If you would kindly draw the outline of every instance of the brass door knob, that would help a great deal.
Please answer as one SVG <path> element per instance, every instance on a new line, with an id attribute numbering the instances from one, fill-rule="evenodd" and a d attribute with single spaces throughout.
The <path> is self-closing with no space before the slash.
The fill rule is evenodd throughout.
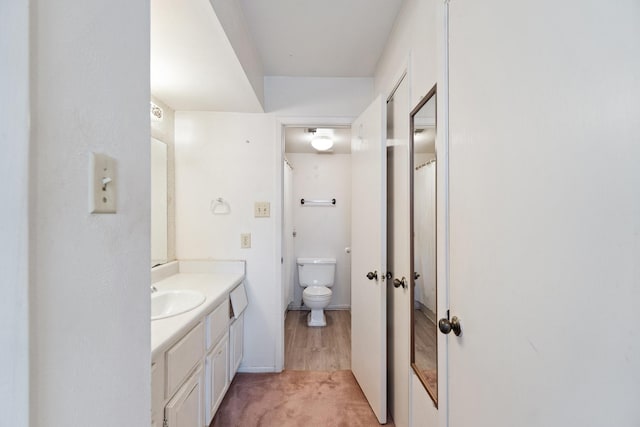
<path id="1" fill-rule="evenodd" d="M 407 283 L 405 277 L 402 277 L 402 279 L 395 278 L 393 282 L 395 288 L 398 288 L 402 286 L 402 288 L 406 288 L 407 287 Z"/>
<path id="2" fill-rule="evenodd" d="M 455 316 L 450 319 L 446 318 L 439 319 L 438 326 L 440 331 L 444 334 L 449 334 L 452 330 L 456 336 L 461 336 L 461 329 L 460 320 Z"/>
<path id="3" fill-rule="evenodd" d="M 376 271 L 372 272 L 368 272 L 366 276 L 369 280 L 377 280 L 378 276 Z"/>

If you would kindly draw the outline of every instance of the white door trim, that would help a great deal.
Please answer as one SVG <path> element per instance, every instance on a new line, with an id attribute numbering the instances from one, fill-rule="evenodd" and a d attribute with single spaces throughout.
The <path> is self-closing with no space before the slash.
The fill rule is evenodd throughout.
<path id="1" fill-rule="evenodd" d="M 449 296 L 450 291 L 450 208 L 449 185 L 450 181 L 449 122 L 449 0 L 444 0 L 443 4 L 441 53 L 440 57 L 441 71 L 439 78 L 437 96 L 437 106 L 438 116 L 436 150 L 438 158 L 438 170 L 442 169 L 442 174 L 436 179 L 440 186 L 436 193 L 442 195 L 437 202 L 437 206 L 442 205 L 442 210 L 436 216 L 441 219 L 441 223 L 437 225 L 438 235 L 442 234 L 442 246 L 438 248 L 438 259 L 442 259 L 442 264 L 437 268 L 444 273 L 438 278 L 438 299 L 437 306 L 440 310 L 438 315 L 443 316 L 442 309 L 447 310 L 450 304 Z M 448 380 L 449 376 L 448 337 L 439 333 L 438 350 L 438 387 L 439 427 L 447 427 L 449 423 L 449 395 Z"/>

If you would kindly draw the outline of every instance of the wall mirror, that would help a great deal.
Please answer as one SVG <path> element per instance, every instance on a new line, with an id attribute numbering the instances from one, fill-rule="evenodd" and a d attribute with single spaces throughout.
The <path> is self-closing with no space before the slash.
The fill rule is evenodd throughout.
<path id="1" fill-rule="evenodd" d="M 167 263 L 168 254 L 168 217 L 167 194 L 167 145 L 163 142 L 153 138 L 151 140 L 151 266 Z"/>
<path id="2" fill-rule="evenodd" d="M 436 172 L 437 162 L 435 146 L 436 134 L 436 86 L 434 86 L 412 111 L 410 117 L 411 189 L 411 206 L 412 218 L 411 223 L 412 249 L 411 260 L 413 273 L 411 291 L 411 338 L 411 361 L 413 369 L 437 407 L 438 397 L 437 356 L 436 242 Z"/>

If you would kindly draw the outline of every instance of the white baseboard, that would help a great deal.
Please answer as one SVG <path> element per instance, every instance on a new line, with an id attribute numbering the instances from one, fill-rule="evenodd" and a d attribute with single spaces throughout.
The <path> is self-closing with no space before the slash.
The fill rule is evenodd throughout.
<path id="1" fill-rule="evenodd" d="M 327 310 L 350 310 L 350 305 L 331 305 L 324 309 Z M 309 311 L 310 309 L 306 306 L 298 306 L 290 305 L 288 309 L 288 310 L 297 311 Z"/>
<path id="2" fill-rule="evenodd" d="M 275 367 L 271 366 L 272 367 L 240 367 L 237 372 L 244 373 L 275 373 L 279 371 L 276 371 Z"/>

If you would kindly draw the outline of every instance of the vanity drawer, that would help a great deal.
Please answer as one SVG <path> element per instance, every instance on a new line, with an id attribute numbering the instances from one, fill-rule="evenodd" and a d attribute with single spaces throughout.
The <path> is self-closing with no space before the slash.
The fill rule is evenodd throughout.
<path id="1" fill-rule="evenodd" d="M 166 353 L 167 376 L 165 397 L 170 397 L 183 382 L 190 372 L 202 358 L 204 354 L 204 326 L 201 321 L 185 336 L 169 350 Z"/>
<path id="2" fill-rule="evenodd" d="M 229 308 L 229 300 L 225 298 L 206 318 L 207 331 L 206 338 L 206 347 L 207 351 L 211 349 L 227 331 L 228 329 L 230 313 Z"/>

